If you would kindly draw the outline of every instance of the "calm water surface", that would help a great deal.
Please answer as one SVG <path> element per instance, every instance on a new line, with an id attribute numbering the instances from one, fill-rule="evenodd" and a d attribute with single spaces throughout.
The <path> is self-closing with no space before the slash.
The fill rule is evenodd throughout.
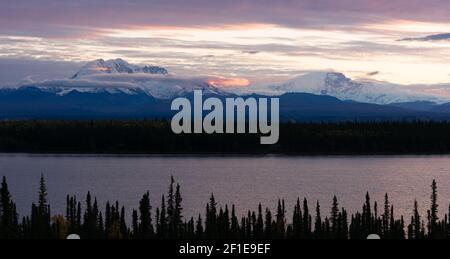
<path id="1" fill-rule="evenodd" d="M 378 201 L 381 209 L 384 195 L 387 191 L 396 209 L 397 215 L 402 214 L 410 218 L 414 198 L 418 200 L 422 211 L 429 207 L 430 185 L 433 179 L 438 181 L 440 209 L 446 212 L 450 201 L 450 156 L 386 156 L 310 157 L 145 157 L 90 156 L 29 155 L 21 154 L 0 154 L 0 175 L 6 176 L 20 215 L 29 214 L 31 202 L 36 201 L 40 173 L 45 175 L 53 213 L 65 213 L 65 194 L 76 194 L 82 201 L 88 190 L 95 195 L 103 206 L 107 200 L 113 201 L 117 200 L 129 210 L 137 207 L 139 199 L 145 191 L 150 190 L 153 207 L 159 206 L 162 194 L 167 192 L 170 175 L 174 176 L 181 185 L 183 198 L 184 212 L 185 216 L 194 216 L 204 212 L 205 205 L 212 192 L 220 205 L 235 203 L 239 214 L 243 214 L 249 208 L 256 209 L 259 202 L 268 207 L 274 209 L 278 198 L 285 198 L 288 209 L 293 206 L 297 197 L 307 197 L 311 204 L 320 201 L 323 213 L 328 213 L 333 195 L 337 194 L 340 205 L 351 211 L 361 210 L 366 191 L 370 192 L 372 198 Z"/>

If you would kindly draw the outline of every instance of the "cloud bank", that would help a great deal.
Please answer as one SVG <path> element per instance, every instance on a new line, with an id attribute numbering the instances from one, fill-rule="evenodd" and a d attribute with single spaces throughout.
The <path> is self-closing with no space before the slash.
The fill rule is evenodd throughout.
<path id="1" fill-rule="evenodd" d="M 441 33 L 443 34 L 439 34 L 429 35 L 424 37 L 408 38 L 401 39 L 400 41 L 437 41 L 450 40 L 450 33 Z"/>
<path id="2" fill-rule="evenodd" d="M 122 92 L 134 94 L 140 91 L 147 93 L 158 98 L 171 98 L 180 94 L 197 90 L 202 90 L 207 93 L 210 92 L 221 92 L 221 88 L 228 87 L 238 87 L 247 86 L 249 82 L 245 79 L 235 78 L 228 78 L 208 76 L 190 77 L 165 76 L 161 75 L 140 74 L 100 74 L 96 75 L 91 75 L 78 79 L 59 79 L 36 81 L 31 78 L 21 83 L 16 87 L 36 87 L 53 90 L 61 94 L 65 94 L 73 90 L 84 92 L 94 92 L 102 90 L 118 93 Z"/>
<path id="3" fill-rule="evenodd" d="M 224 1 L 190 0 L 136 0 L 132 1 L 110 0 L 89 0 L 69 1 L 47 0 L 18 0 L 14 1 L 0 1 L 0 60 L 38 60 L 50 62 L 84 62 L 100 58 L 107 59 L 122 57 L 134 63 L 161 66 L 184 76 L 203 75 L 244 78 L 261 83 L 280 81 L 295 76 L 299 71 L 326 70 L 341 71 L 351 76 L 364 75 L 377 79 L 403 84 L 448 82 L 450 62 L 450 46 L 449 35 L 445 31 L 450 27 L 450 1 L 442 0 L 282 0 L 230 0 Z M 55 66 L 47 72 L 40 68 L 27 66 L 28 73 L 20 78 L 38 75 L 40 80 L 59 77 L 61 69 Z M 22 73 L 7 67 L 5 72 L 0 72 L 0 85 L 9 84 Z M 373 71 L 384 71 L 376 75 L 367 75 Z"/>
<path id="4" fill-rule="evenodd" d="M 277 0 L 229 0 L 225 1 L 193 0 L 187 2 L 183 0 L 137 0 L 133 1 L 109 0 L 79 0 L 75 2 L 52 0 L 18 0 L 0 2 L 0 31 L 6 32 L 19 31 L 25 31 L 29 34 L 52 37 L 65 37 L 94 34 L 105 28 L 117 27 L 160 26 L 204 26 L 251 23 L 277 24 L 286 27 L 330 27 L 351 26 L 395 19 L 428 22 L 450 22 L 450 2 L 443 0 L 338 0 L 286 0 L 281 2 Z"/>

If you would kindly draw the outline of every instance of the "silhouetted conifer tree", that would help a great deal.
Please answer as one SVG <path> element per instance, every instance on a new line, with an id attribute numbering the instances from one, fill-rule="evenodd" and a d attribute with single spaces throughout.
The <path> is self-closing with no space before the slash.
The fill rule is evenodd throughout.
<path id="1" fill-rule="evenodd" d="M 338 201 L 336 196 L 334 196 L 333 199 L 331 211 L 331 234 L 332 238 L 337 238 L 338 234 L 339 215 L 339 212 Z"/>
<path id="2" fill-rule="evenodd" d="M 175 195 L 174 184 L 175 182 L 173 176 L 171 176 L 168 194 L 167 201 L 167 215 L 168 233 L 169 237 L 174 237 L 175 231 L 175 220 L 176 222 L 175 215 Z"/>
<path id="3" fill-rule="evenodd" d="M 278 238 L 284 238 L 286 229 L 285 224 L 286 226 L 286 222 L 285 213 L 286 213 L 285 204 L 284 200 L 278 200 L 278 204 L 276 218 L 276 226 L 275 233 L 276 233 L 275 237 Z"/>
<path id="4" fill-rule="evenodd" d="M 182 222 L 183 218 L 182 211 L 182 207 L 181 202 L 182 204 L 182 199 L 180 189 L 180 185 L 178 184 L 177 183 L 175 195 L 174 201 L 175 199 L 175 204 L 173 214 L 173 230 L 175 237 L 179 237 L 179 236 L 183 230 L 182 229 Z"/>
<path id="5" fill-rule="evenodd" d="M 97 238 L 99 237 L 98 222 L 98 212 L 99 214 L 98 207 L 96 199 L 93 206 L 92 202 L 92 198 L 90 193 L 89 191 L 86 197 L 86 206 L 83 221 L 83 232 L 82 236 L 86 239 L 92 239 Z"/>
<path id="6" fill-rule="evenodd" d="M 202 219 L 200 214 L 199 214 L 196 224 L 196 231 L 195 233 L 196 237 L 200 239 L 204 237 L 203 235 L 204 233 L 203 224 Z"/>
<path id="7" fill-rule="evenodd" d="M 424 238 L 424 234 L 422 231 L 423 226 L 422 223 L 420 214 L 418 208 L 418 203 L 416 199 L 414 202 L 414 206 L 413 215 L 411 218 L 411 223 L 409 227 L 408 228 L 409 231 L 408 236 L 411 239 L 422 239 Z"/>
<path id="8" fill-rule="evenodd" d="M 273 223 L 271 211 L 267 208 L 266 207 L 265 220 L 265 237 L 268 238 L 273 237 Z"/>
<path id="9" fill-rule="evenodd" d="M 437 185 L 435 180 L 434 179 L 431 186 L 432 190 L 431 199 L 431 204 L 429 220 L 429 237 L 432 238 L 438 238 L 439 236 L 438 219 L 438 213 L 437 192 Z"/>
<path id="10" fill-rule="evenodd" d="M 217 233 L 217 204 L 214 197 L 214 194 L 212 194 L 206 208 L 206 214 L 205 229 L 206 237 L 209 238 L 215 238 Z"/>
<path id="11" fill-rule="evenodd" d="M 252 220 L 252 214 L 250 210 L 248 210 L 246 220 L 246 238 L 250 239 L 253 238 L 253 226 L 254 220 Z"/>
<path id="12" fill-rule="evenodd" d="M 235 205 L 233 203 L 232 208 L 231 217 L 230 236 L 231 238 L 236 239 L 239 237 L 239 224 L 238 219 L 236 215 L 235 209 Z"/>
<path id="13" fill-rule="evenodd" d="M 125 210 L 124 206 L 122 206 L 120 212 L 120 218 L 119 222 L 120 228 L 121 238 L 123 238 L 127 239 L 129 236 L 129 230 L 126 224 L 126 219 Z"/>
<path id="14" fill-rule="evenodd" d="M 167 217 L 165 203 L 165 199 L 164 195 L 162 195 L 161 204 L 161 209 L 159 217 L 159 236 L 162 238 L 166 238 L 168 235 L 168 230 Z"/>
<path id="15" fill-rule="evenodd" d="M 301 238 L 303 233 L 303 219 L 301 210 L 300 205 L 300 200 L 301 199 L 297 198 L 297 201 L 294 207 L 294 209 L 292 221 L 292 230 L 291 237 L 297 238 Z"/>
<path id="16" fill-rule="evenodd" d="M 133 210 L 132 215 L 132 226 L 133 238 L 138 239 L 140 238 L 140 232 L 138 218 L 138 214 L 136 210 Z"/>
<path id="17" fill-rule="evenodd" d="M 260 239 L 262 239 L 264 236 L 264 222 L 262 212 L 262 207 L 261 202 L 258 206 L 258 213 L 256 225 L 255 230 L 255 238 Z"/>
<path id="18" fill-rule="evenodd" d="M 385 238 L 389 238 L 390 226 L 390 204 L 387 192 L 385 195 L 384 206 L 384 212 L 382 216 L 382 237 Z"/>
<path id="19" fill-rule="evenodd" d="M 152 207 L 150 203 L 150 196 L 149 192 L 148 192 L 143 195 L 143 196 L 139 203 L 139 222 L 137 226 L 138 232 L 136 232 L 139 239 L 148 239 L 153 237 L 154 233 L 154 231 L 152 223 L 151 211 Z"/>
<path id="20" fill-rule="evenodd" d="M 47 202 L 47 191 L 45 183 L 44 177 L 45 176 L 41 175 L 39 187 L 38 203 L 36 206 L 34 203 L 32 204 L 31 223 L 31 227 L 32 237 L 38 239 L 48 239 L 52 237 L 52 229 L 50 221 L 50 213 L 51 215 L 50 206 Z"/>
<path id="21" fill-rule="evenodd" d="M 320 206 L 319 201 L 317 201 L 316 208 L 315 226 L 314 229 L 315 237 L 316 239 L 320 239 L 324 238 L 323 234 L 322 223 L 323 225 L 322 221 L 320 209 Z"/>
<path id="22" fill-rule="evenodd" d="M 14 239 L 19 237 L 19 233 L 18 216 L 16 211 L 16 207 L 11 197 L 5 177 L 3 177 L 0 189 L 0 239 Z"/>
<path id="23" fill-rule="evenodd" d="M 303 221 L 302 219 L 303 225 L 302 229 L 303 231 L 303 238 L 311 238 L 312 218 L 309 212 L 308 203 L 306 198 L 304 198 L 303 203 Z"/>

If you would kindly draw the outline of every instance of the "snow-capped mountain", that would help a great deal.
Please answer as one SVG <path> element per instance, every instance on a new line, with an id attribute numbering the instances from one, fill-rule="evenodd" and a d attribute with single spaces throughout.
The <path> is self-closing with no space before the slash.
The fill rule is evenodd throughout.
<path id="1" fill-rule="evenodd" d="M 36 87 L 44 91 L 53 93 L 62 96 L 72 93 L 95 93 L 124 94 L 131 95 L 144 94 L 159 99 L 170 99 L 191 94 L 196 90 L 202 90 L 204 95 L 219 94 L 226 94 L 218 88 L 200 80 L 202 79 L 184 79 L 168 77 L 160 78 L 151 78 L 144 76 L 116 77 L 112 76 L 98 78 L 90 76 L 88 80 L 56 80 L 40 82 L 21 86 L 24 87 Z"/>
<path id="2" fill-rule="evenodd" d="M 447 102 L 450 100 L 440 96 L 427 94 L 418 91 L 418 88 L 412 89 L 405 86 L 383 82 L 373 81 L 358 81 L 350 79 L 341 73 L 331 72 L 313 72 L 294 78 L 283 83 L 256 87 L 250 87 L 244 91 L 248 93 L 254 93 L 276 95 L 280 95 L 286 93 L 308 93 L 318 95 L 326 95 L 335 97 L 341 100 L 348 100 L 365 103 L 379 104 L 402 103 L 406 102 L 427 101 L 439 103 Z M 244 92 L 240 92 L 242 95 Z"/>
<path id="3" fill-rule="evenodd" d="M 232 94 L 245 95 L 253 93 L 262 98 L 269 96 L 278 95 L 280 99 L 280 115 L 282 120 L 307 121 L 333 121 L 358 119 L 362 120 L 419 119 L 443 119 L 450 118 L 450 105 L 434 103 L 444 103 L 443 99 L 417 92 L 421 87 L 406 87 L 385 83 L 353 80 L 340 73 L 319 72 L 303 75 L 283 83 L 264 86 L 255 85 L 232 90 L 217 83 L 222 81 L 209 77 L 180 77 L 169 73 L 163 68 L 146 66 L 140 67 L 119 59 L 115 60 L 97 60 L 89 63 L 71 78 L 38 82 L 30 80 L 16 88 L 0 88 L 0 119 L 24 118 L 170 118 L 173 114 L 170 108 L 171 99 L 181 96 L 191 98 L 194 90 L 202 90 L 205 95 L 209 95 L 223 100 Z M 419 101 L 433 101 L 433 103 L 416 103 Z"/>
<path id="4" fill-rule="evenodd" d="M 81 68 L 75 75 L 68 79 L 50 80 L 38 82 L 32 82 L 22 85 L 22 87 L 37 87 L 41 90 L 63 96 L 74 92 L 79 93 L 97 93 L 120 94 L 135 95 L 143 93 L 158 99 L 169 99 L 190 94 L 195 90 L 202 90 L 204 94 L 225 94 L 219 88 L 208 83 L 207 78 L 183 78 L 172 75 L 164 68 L 156 66 L 138 66 L 121 59 L 107 60 L 99 59 L 88 63 Z"/>
<path id="5" fill-rule="evenodd" d="M 88 63 L 79 70 L 76 74 L 71 77 L 73 79 L 79 79 L 85 76 L 100 74 L 122 74 L 120 73 L 131 74 L 140 73 L 153 74 L 168 75 L 168 71 L 164 68 L 156 66 L 145 66 L 141 67 L 136 65 L 133 65 L 124 60 L 119 58 L 120 59 L 108 60 L 99 59 Z"/>
<path id="6" fill-rule="evenodd" d="M 243 95 L 254 94 L 270 96 L 281 95 L 288 93 L 303 93 L 335 97 L 341 100 L 383 105 L 390 104 L 426 102 L 432 102 L 438 104 L 450 102 L 450 92 L 445 98 L 441 91 L 426 91 L 427 87 L 421 86 L 406 86 L 377 81 L 361 80 L 353 80 L 341 73 L 331 72 L 315 72 L 302 75 L 282 83 L 266 85 L 252 85 L 233 89 L 214 84 L 210 77 L 179 77 L 169 73 L 165 68 L 154 66 L 138 66 L 121 59 L 107 60 L 99 59 L 88 63 L 69 79 L 51 80 L 37 82 L 33 81 L 20 86 L 27 87 L 33 87 L 62 96 L 75 92 L 82 93 L 99 93 L 137 95 L 142 93 L 158 99 L 169 99 L 190 94 L 195 90 L 202 90 L 204 94 L 226 95 L 231 94 Z M 446 87 L 436 86 L 436 90 L 440 90 Z"/>

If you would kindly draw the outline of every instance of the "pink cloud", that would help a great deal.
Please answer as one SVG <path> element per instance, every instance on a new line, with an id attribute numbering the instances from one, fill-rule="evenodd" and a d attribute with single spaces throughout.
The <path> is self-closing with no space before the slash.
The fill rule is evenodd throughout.
<path id="1" fill-rule="evenodd" d="M 220 87 L 246 87 L 250 85 L 250 81 L 248 79 L 244 78 L 231 78 L 215 77 L 217 78 L 212 78 L 208 80 L 208 83 L 215 86 Z"/>

